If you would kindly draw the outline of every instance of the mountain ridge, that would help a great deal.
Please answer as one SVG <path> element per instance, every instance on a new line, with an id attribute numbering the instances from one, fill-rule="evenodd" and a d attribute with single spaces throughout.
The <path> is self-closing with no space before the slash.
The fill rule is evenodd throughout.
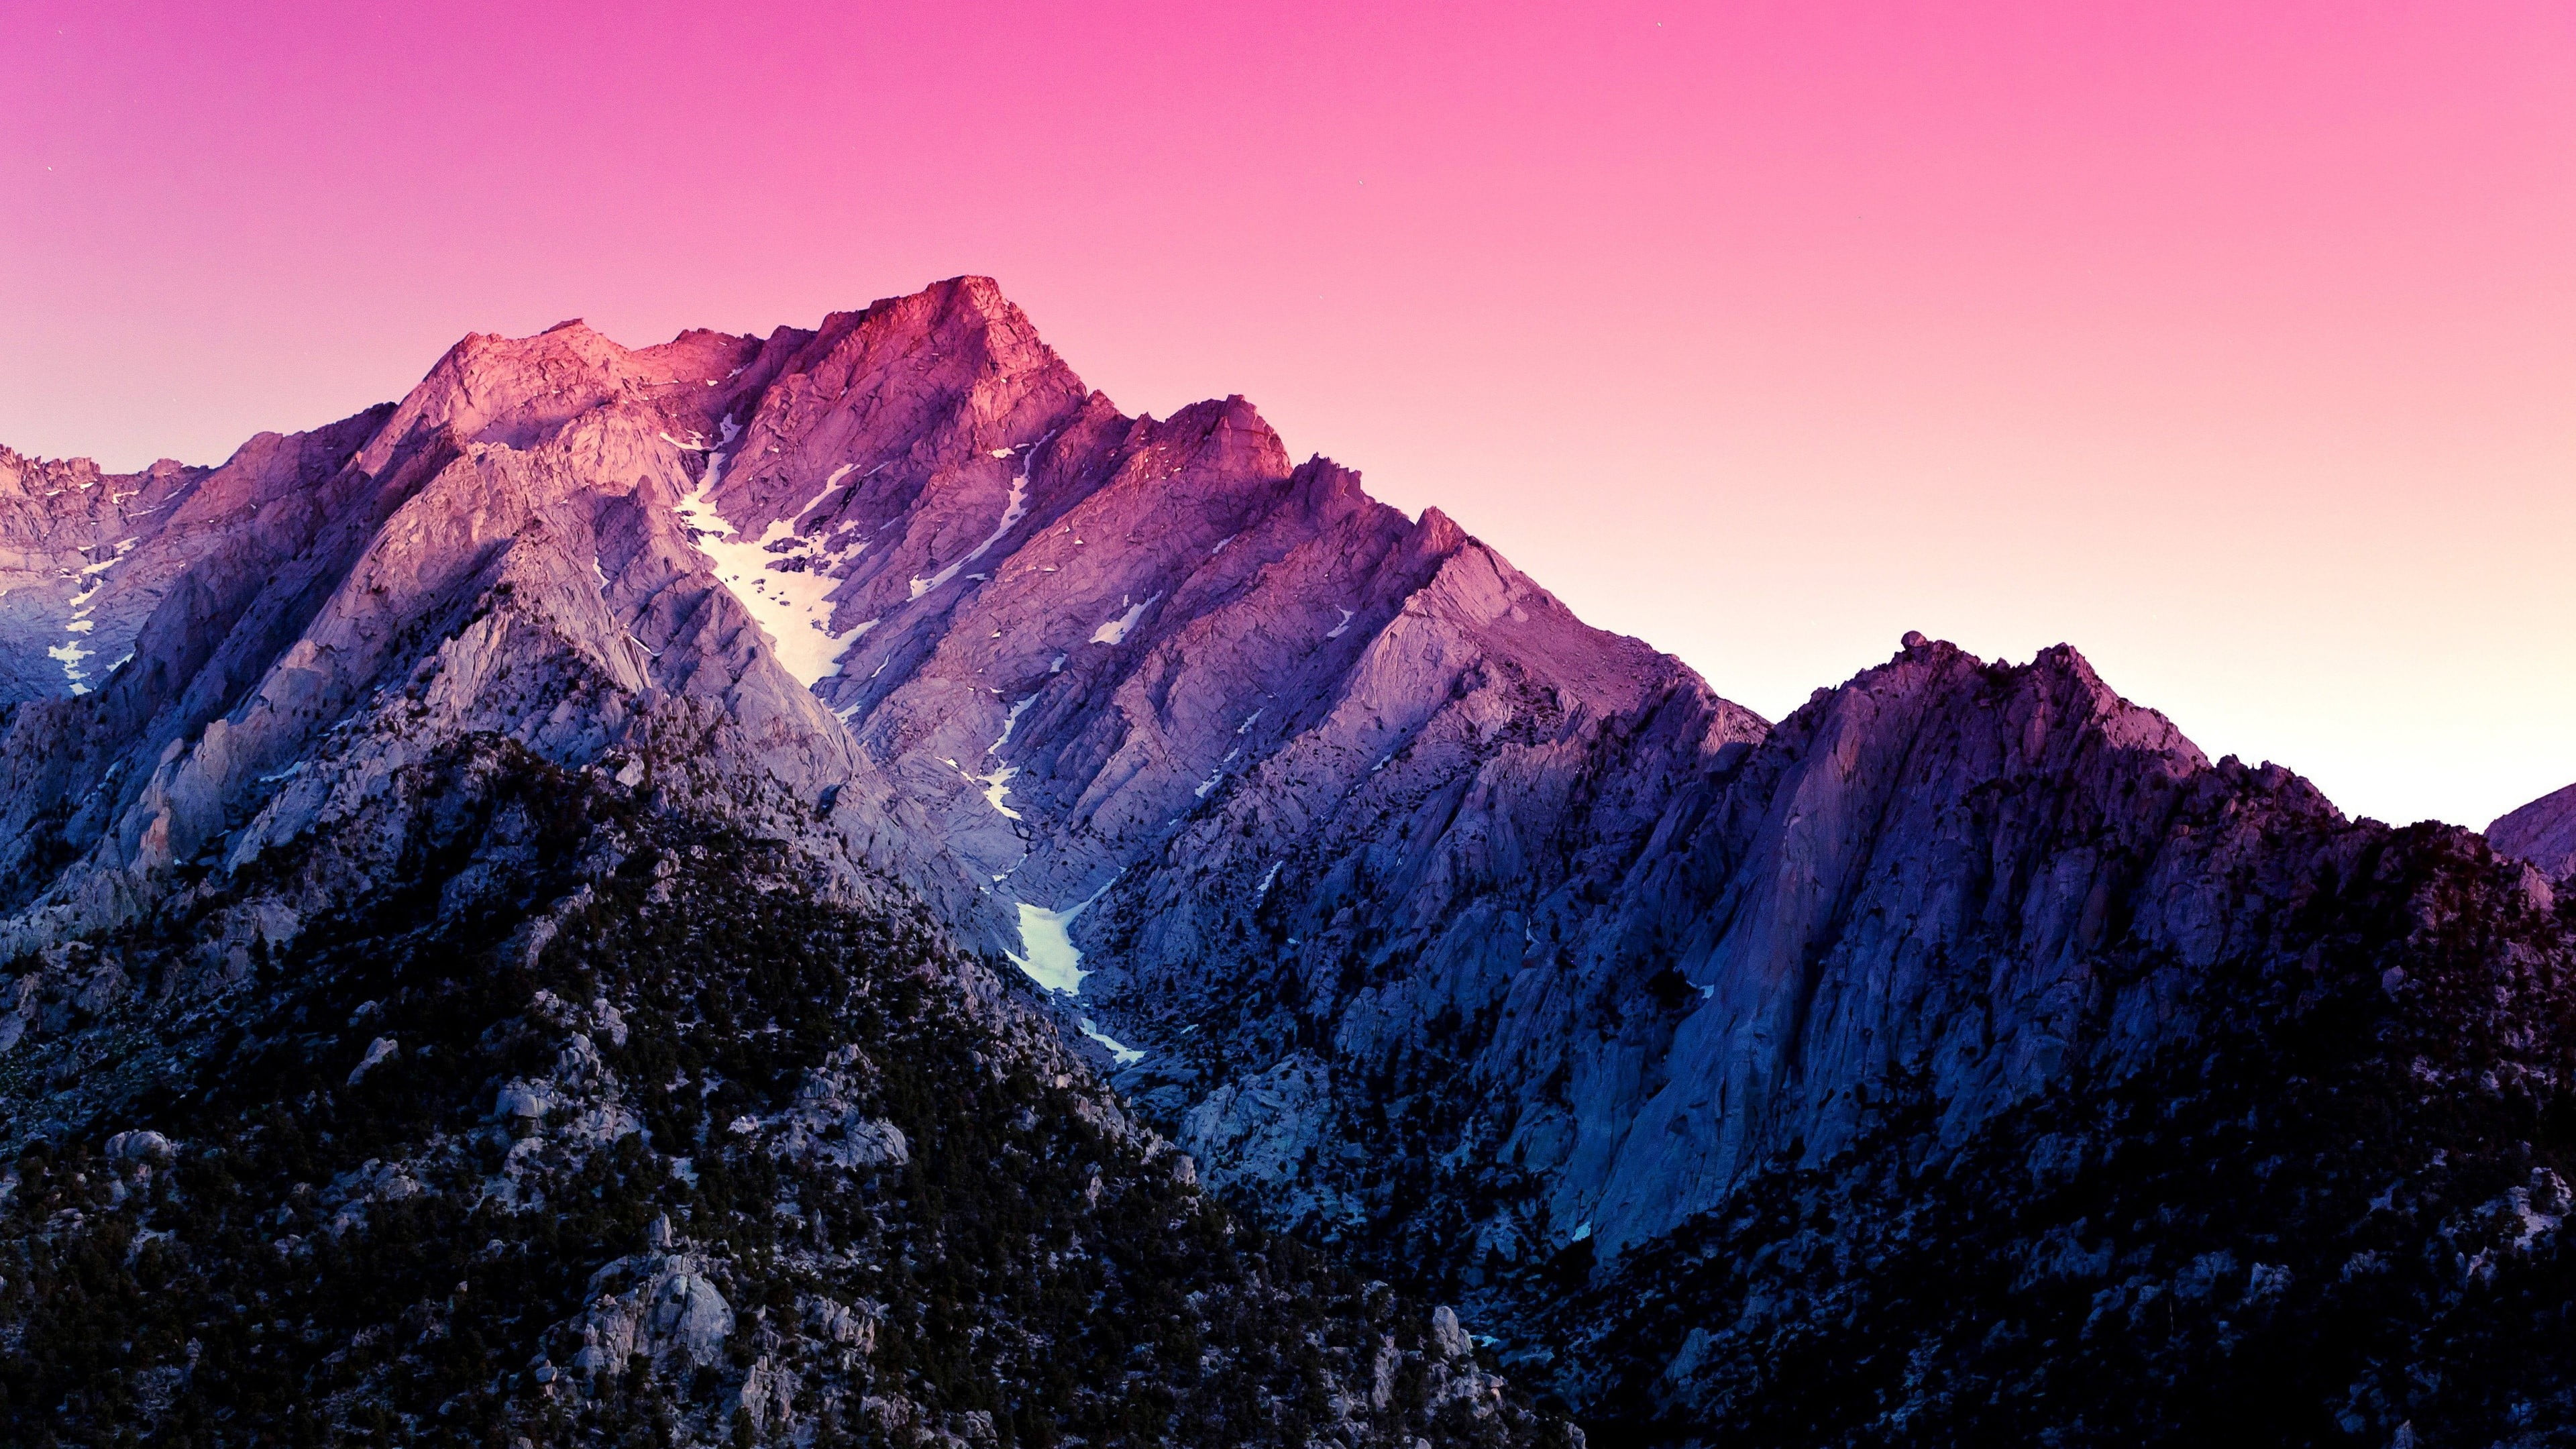
<path id="1" fill-rule="evenodd" d="M 305 935 L 413 869 L 365 838 L 435 761 L 505 755 L 594 808 L 746 837 L 803 862 L 784 890 L 887 919 L 918 911 L 961 949 L 937 979 L 973 995 L 1007 957 L 1034 983 L 1028 1007 L 1224 1200 L 1464 1313 L 1513 1373 L 1583 1409 L 1678 1439 L 1806 1401 L 1765 1386 L 1758 1338 L 1628 1319 L 1624 1301 L 1813 1337 L 1827 1326 L 1735 1295 L 1705 1265 L 1777 1249 L 1776 1191 L 1858 1206 L 1863 1181 L 1914 1183 L 2008 1159 L 2053 1112 L 2104 1161 L 2153 1143 L 2134 1098 L 2298 1097 L 2299 1060 L 2262 1049 L 2307 1030 L 2302 980 L 2388 1034 L 2453 1025 L 2493 1066 L 2433 1077 L 2408 1123 L 2457 1099 L 2462 1160 L 2576 1174 L 2554 1130 L 2499 1137 L 2560 1110 L 2554 984 L 2571 966 L 2558 887 L 2467 832 L 2351 821 L 2292 771 L 2207 756 L 2062 644 L 2011 666 L 1920 636 L 1774 724 L 1643 642 L 1593 628 L 1436 507 L 1409 519 L 1321 454 L 1302 462 L 1240 396 L 1130 418 L 1078 378 L 989 279 L 966 277 L 758 338 L 703 331 L 628 350 L 575 320 L 520 340 L 469 333 L 402 399 L 305 435 L 261 435 L 220 466 L 124 476 L 10 459 L 0 509 L 0 679 L 30 682 L 0 705 L 0 954 L 16 962 L 0 1060 L 54 1064 L 7 1087 L 16 1143 L 115 1115 L 73 1064 L 197 992 L 291 1013 L 258 963 L 312 957 Z M 2472 1422 L 2502 1401 L 2381 1378 L 2356 1423 Z M 539 911 L 511 883 L 552 858 L 503 854 L 442 885 L 433 913 Z M 2377 1251 L 2439 1256 L 2484 1178 L 2438 1186 Z M 197 923 L 143 993 L 95 944 L 173 918 Z M 1837 1279 L 1858 1301 L 1905 1297 L 1910 1246 Z M 2231 1329 L 2195 1318 L 2158 1361 L 2206 1365 Z M 2127 1292 L 2166 1291 L 2188 1264 L 2155 1238 Z M 1972 1233 L 1973 1201 L 1941 1231 L 1996 1262 L 2037 1249 Z M 2444 984 L 2432 1017 L 2371 1016 L 2416 979 Z M 716 1426 L 751 1424 L 765 1389 L 736 1376 Z M 2183 1066 L 2225 1046 L 2227 1090 L 2194 1087 Z M 2394 1057 L 2349 1068 L 2366 1095 L 2413 1069 Z M 2546 1277 L 2546 1232 L 2492 1262 Z M 2249 1254 L 2255 1218 L 2191 1228 Z M 2034 1235 L 2078 1233 L 2050 1198 L 2030 1208 Z M 1459 1433 L 1540 1433 L 1496 1407 Z M 2500 970 L 2514 982 L 2491 1012 L 2468 983 Z M 2308 1263 L 2284 1305 L 2332 1296 Z M 272 880 L 290 857 L 331 868 Z"/>

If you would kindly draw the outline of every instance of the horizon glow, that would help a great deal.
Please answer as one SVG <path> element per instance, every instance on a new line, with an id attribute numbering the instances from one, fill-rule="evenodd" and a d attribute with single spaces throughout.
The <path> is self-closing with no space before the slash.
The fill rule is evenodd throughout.
<path id="1" fill-rule="evenodd" d="M 2576 779 L 2576 13 L 2552 4 L 1419 6 L 756 7 L 247 4 L 199 9 L 0 0 L 0 205 L 0 444 L 130 470 L 162 455 L 213 463 L 256 431 L 308 428 L 404 393 L 466 331 L 526 334 L 575 315 L 631 346 L 699 325 L 760 334 L 966 272 L 993 274 L 1079 374 L 1133 413 L 1241 392 L 1304 454 L 1327 452 L 1408 511 L 1436 503 L 1591 620 L 1681 655 L 1720 692 L 1772 717 L 1891 653 L 1909 628 L 2016 661 L 2063 639 L 2209 751 L 2298 768 L 2352 813 L 2476 824 Z"/>

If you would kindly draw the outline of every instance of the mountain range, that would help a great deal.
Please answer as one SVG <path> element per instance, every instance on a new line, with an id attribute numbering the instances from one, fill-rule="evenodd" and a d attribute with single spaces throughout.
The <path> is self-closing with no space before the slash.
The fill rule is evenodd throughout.
<path id="1" fill-rule="evenodd" d="M 633 351 L 571 321 L 529 338 L 467 336 L 403 399 L 306 434 L 257 436 L 221 465 L 124 474 L 0 453 L 0 1189 L 0 1415 L 29 1442 L 957 1442 L 1946 1444 L 1950 1442 L 2576 1443 L 2576 1380 L 2554 1348 L 2576 1307 L 2558 1239 L 2576 1163 L 2576 785 L 2475 832 L 2351 819 L 2290 770 L 2208 757 L 2063 645 L 2016 667 L 1909 633 L 1887 661 L 1767 722 L 1648 644 L 1595 629 L 1436 509 L 1408 519 L 1322 456 L 1300 462 L 1241 397 L 1135 418 L 1085 386 L 990 280 L 967 277 L 759 338 L 698 331 Z"/>

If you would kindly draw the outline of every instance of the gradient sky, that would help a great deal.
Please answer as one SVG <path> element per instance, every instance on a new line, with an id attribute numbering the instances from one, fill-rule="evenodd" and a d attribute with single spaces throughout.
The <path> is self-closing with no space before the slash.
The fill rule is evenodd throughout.
<path id="1" fill-rule="evenodd" d="M 66 4 L 0 1 L 0 442 L 45 455 L 217 461 L 254 430 L 305 428 L 401 393 L 464 331 L 530 332 L 575 314 L 634 345 L 695 325 L 761 332 L 967 271 L 996 275 L 1083 376 L 1132 412 L 1241 391 L 1304 453 L 1342 458 L 1398 505 L 1440 504 L 1595 621 L 1680 653 L 1726 694 L 1774 716 L 1890 653 L 1911 627 L 2013 660 L 2064 639 L 2207 748 L 2300 768 L 2353 813 L 2474 823 L 2576 778 L 2576 8 L 2553 3 L 1418 5 Z"/>

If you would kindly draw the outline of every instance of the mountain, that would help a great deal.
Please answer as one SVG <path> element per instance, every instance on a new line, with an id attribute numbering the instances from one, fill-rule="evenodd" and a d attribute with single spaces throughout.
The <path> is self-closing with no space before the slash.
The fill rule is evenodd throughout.
<path id="1" fill-rule="evenodd" d="M 2012 667 L 1922 637 L 1773 725 L 1643 643 L 1594 629 L 1436 509 L 1408 519 L 1321 456 L 1301 462 L 1239 397 L 1133 418 L 1085 387 L 989 280 L 965 277 L 760 339 L 702 332 L 630 351 L 573 322 L 530 338 L 467 337 L 404 400 L 328 428 L 126 478 L 8 455 L 0 650 L 20 691 L 0 706 L 1 1099 L 24 1268 L 0 1294 L 10 1404 L 81 1393 L 81 1434 L 132 1421 L 198 1436 L 307 1401 L 321 1433 L 731 1436 L 1551 1442 L 1571 1412 L 1602 1441 L 1929 1444 L 1984 1437 L 2185 1443 L 2255 1424 L 2274 1442 L 2551 1442 L 2570 1390 L 2546 1344 L 2569 1306 L 2556 1246 L 2569 1161 L 2571 908 L 2506 838 L 2349 820 L 2290 770 L 2209 758 L 2064 646 Z"/>
<path id="2" fill-rule="evenodd" d="M 2562 878 L 2576 872 L 2576 785 L 2572 785 L 2503 815 L 2487 827 L 2486 836 L 2497 850 L 2531 861 L 2549 876 Z"/>
<path id="3" fill-rule="evenodd" d="M 1848 1130 L 1780 1148 L 1716 1204 L 1540 1307 L 1535 1337 L 1556 1346 L 1591 1415 L 1642 1438 L 1809 1444 L 2336 1442 L 2560 1444 L 2576 1420 L 2576 1383 L 2549 1344 L 2576 1303 L 2575 1267 L 2560 1242 L 2576 1135 L 2576 911 L 2534 870 L 2454 828 L 2340 822 L 2294 776 L 2223 762 L 2129 796 L 2163 831 L 2142 841 L 2007 777 L 1986 787 L 2007 812 L 2037 803 L 2102 866 L 2089 883 L 2059 860 L 1988 898 L 1980 915 L 2018 935 L 1966 942 L 1987 1001 L 2020 998 L 2040 962 L 2071 965 L 2047 990 L 2056 1020 L 2006 1034 L 1991 1007 L 1970 1007 L 1972 1028 L 1857 1079 Z M 2019 1077 L 2020 1087 L 1970 1113 L 1979 1087 Z M 1985 858 L 1991 840 L 1956 841 Z"/>
<path id="4" fill-rule="evenodd" d="M 1748 741 L 1642 727 L 1537 781 L 1470 759 L 1412 801 L 1292 853 L 1267 892 L 1224 866 L 1272 807 L 1248 791 L 1186 850 L 1146 864 L 1099 908 L 1112 1029 L 1157 1051 L 1119 1079 L 1172 1116 L 1205 1171 L 1376 1262 L 1407 1265 L 1506 1341 L 1505 1363 L 1579 1404 L 1598 1438 L 1796 1444 L 1949 1443 L 2062 1437 L 2179 1444 L 2250 1431 L 2282 1443 L 2405 1433 L 2483 1443 L 2576 1418 L 2576 1388 L 2554 1358 L 2525 1347 L 2576 1303 L 2559 1251 L 2576 1074 L 2576 919 L 2541 874 L 2459 830 L 2350 822 L 2292 772 L 2206 758 L 2161 717 L 2121 699 L 2069 648 L 2008 668 L 1911 635 L 1899 654 Z M 1178 1034 L 1133 1029 L 1117 1008 L 1142 997 Z"/>
<path id="5" fill-rule="evenodd" d="M 1567 1431 L 1511 1399 L 1449 1314 L 1327 1264 L 1200 1194 L 1191 1165 L 1106 1094 L 1090 1047 L 1026 979 L 953 944 L 979 894 L 935 823 L 807 686 L 824 674 L 763 577 L 749 580 L 708 502 L 743 418 L 807 385 L 789 362 L 893 345 L 900 375 L 868 414 L 876 444 L 914 462 L 870 477 L 915 492 L 918 554 L 1002 467 L 983 414 L 1012 407 L 973 354 L 1011 315 L 987 287 L 960 286 L 766 341 L 702 333 L 632 352 L 571 323 L 530 339 L 466 338 L 400 403 L 306 435 L 255 439 L 224 465 L 100 483 L 85 465 L 20 465 L 33 497 L 4 614 L 10 638 L 80 640 L 79 669 L 0 707 L 0 948 L 10 956 L 0 1029 L 8 1268 L 0 1271 L 0 1415 L 27 1441 L 588 1438 L 1105 1442 L 1560 1442 Z"/>

